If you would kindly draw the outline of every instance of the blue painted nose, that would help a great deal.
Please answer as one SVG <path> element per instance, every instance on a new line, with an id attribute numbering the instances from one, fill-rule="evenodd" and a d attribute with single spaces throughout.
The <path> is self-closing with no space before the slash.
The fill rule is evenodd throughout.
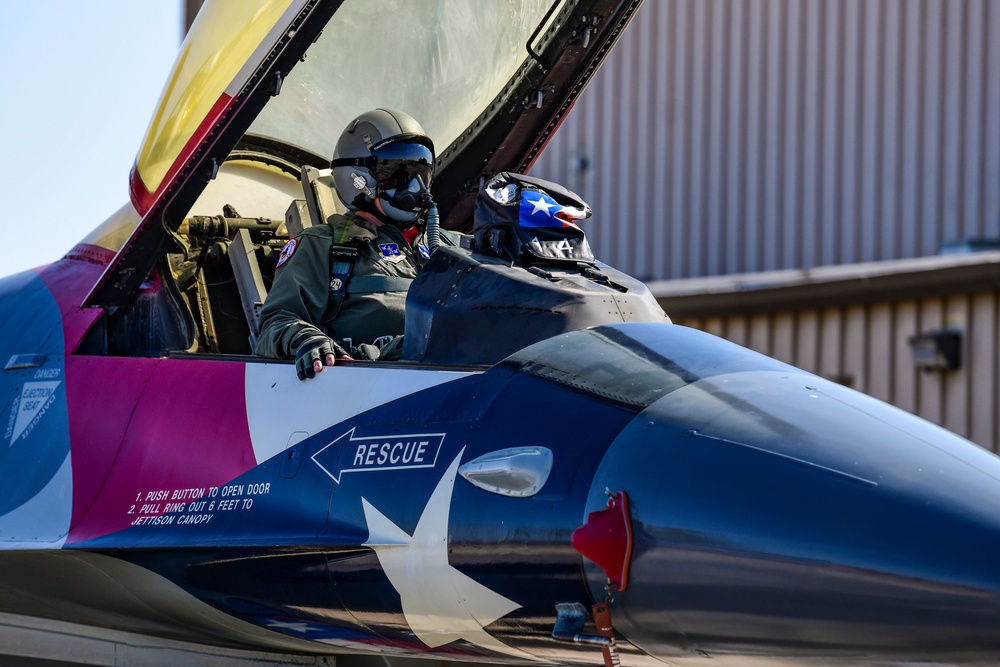
<path id="1" fill-rule="evenodd" d="M 698 332 L 670 326 L 670 333 L 646 336 L 641 329 L 629 332 L 648 360 L 657 353 L 668 391 L 644 409 L 613 443 L 595 476 L 587 512 L 605 507 L 604 490 L 625 490 L 630 500 L 634 540 L 628 588 L 615 594 L 611 610 L 615 629 L 644 652 L 665 660 L 691 655 L 771 656 L 777 658 L 964 661 L 1000 659 L 1000 459 L 953 434 L 871 398 Z M 605 573 L 589 562 L 586 569 L 594 596 L 604 600 Z"/>

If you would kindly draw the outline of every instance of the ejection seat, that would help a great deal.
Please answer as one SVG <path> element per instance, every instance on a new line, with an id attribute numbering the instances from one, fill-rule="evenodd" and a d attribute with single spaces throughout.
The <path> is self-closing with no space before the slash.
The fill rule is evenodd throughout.
<path id="1" fill-rule="evenodd" d="M 260 311 L 267 294 L 264 280 L 255 246 L 247 229 L 239 229 L 229 246 L 229 256 L 248 326 L 251 351 L 255 348 L 260 329 Z M 301 181 L 305 199 L 293 200 L 286 212 L 285 221 L 288 237 L 293 238 L 314 221 L 325 221 L 336 212 L 336 200 L 330 179 L 330 169 L 319 170 L 306 164 L 301 171 Z"/>

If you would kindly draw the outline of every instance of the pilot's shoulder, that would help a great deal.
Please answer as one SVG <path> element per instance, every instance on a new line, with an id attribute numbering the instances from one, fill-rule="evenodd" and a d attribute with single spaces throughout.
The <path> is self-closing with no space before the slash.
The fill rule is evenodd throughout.
<path id="1" fill-rule="evenodd" d="M 326 225 L 309 226 L 300 232 L 288 242 L 282 251 L 278 266 L 291 259 L 292 255 L 322 255 L 327 253 L 329 247 L 333 242 L 333 231 Z"/>
<path id="2" fill-rule="evenodd" d="M 378 229 L 370 222 L 361 217 L 349 213 L 348 215 L 334 214 L 329 217 L 326 225 L 319 226 L 327 229 L 335 242 L 339 244 L 352 244 L 369 243 L 378 237 Z"/>
<path id="3" fill-rule="evenodd" d="M 299 239 L 328 239 L 333 237 L 334 231 L 330 225 L 314 225 L 305 228 L 295 237 Z"/>

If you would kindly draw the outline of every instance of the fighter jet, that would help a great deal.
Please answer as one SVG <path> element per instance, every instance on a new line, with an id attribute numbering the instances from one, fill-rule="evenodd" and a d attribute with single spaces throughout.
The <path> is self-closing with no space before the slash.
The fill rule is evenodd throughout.
<path id="1" fill-rule="evenodd" d="M 380 0 L 208 0 L 181 49 L 130 175 L 130 202 L 55 264 L 0 280 L 3 441 L 0 448 L 0 657 L 94 665 L 401 664 L 412 658 L 468 663 L 653 666 L 995 664 L 1000 657 L 1000 460 L 969 442 L 881 402 L 702 332 L 671 324 L 641 283 L 597 261 L 585 241 L 586 225 L 615 223 L 613 210 L 580 221 L 586 206 L 576 194 L 525 174 L 638 8 L 629 0 Z M 339 210 L 328 171 L 335 141 L 351 117 L 373 108 L 402 109 L 420 121 L 439 148 L 432 191 L 443 227 L 465 233 L 466 244 L 437 248 L 409 291 L 401 361 L 344 361 L 303 383 L 291 363 L 253 355 L 259 310 L 287 240 Z M 488 208 L 526 202 L 574 222 L 531 228 L 519 214 L 489 217 Z"/>

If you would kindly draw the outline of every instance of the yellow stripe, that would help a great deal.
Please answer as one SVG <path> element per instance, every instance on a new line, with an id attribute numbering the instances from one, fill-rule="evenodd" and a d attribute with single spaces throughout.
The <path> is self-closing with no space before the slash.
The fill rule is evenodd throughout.
<path id="1" fill-rule="evenodd" d="M 149 127 L 136 161 L 139 176 L 149 193 L 156 192 L 170 169 L 216 102 L 233 83 L 237 89 L 244 83 L 234 81 L 241 70 L 295 0 L 206 0 L 183 44 Z"/>

